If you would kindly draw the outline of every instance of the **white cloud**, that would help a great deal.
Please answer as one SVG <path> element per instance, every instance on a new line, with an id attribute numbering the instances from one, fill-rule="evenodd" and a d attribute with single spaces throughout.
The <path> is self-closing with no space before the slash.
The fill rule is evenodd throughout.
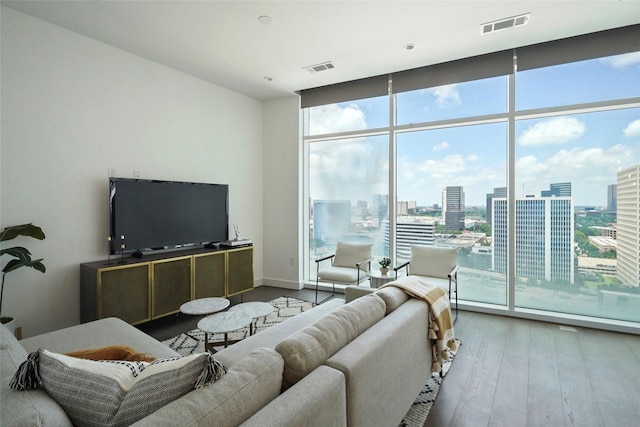
<path id="1" fill-rule="evenodd" d="M 466 169 L 466 163 L 464 158 L 461 154 L 448 155 L 442 159 L 429 159 L 416 166 L 417 170 L 426 174 L 432 178 L 438 179 L 445 177 L 452 177 L 462 172 Z"/>
<path id="2" fill-rule="evenodd" d="M 606 58 L 602 59 L 601 62 L 612 67 L 612 68 L 617 69 L 625 68 L 629 66 L 637 65 L 640 66 L 640 52 L 634 52 L 632 53 L 624 54 Z"/>
<path id="3" fill-rule="evenodd" d="M 516 160 L 516 174 L 518 182 L 518 192 L 524 183 L 526 194 L 538 192 L 543 189 L 540 183 L 546 183 L 568 181 L 567 177 L 582 177 L 582 187 L 589 189 L 588 185 L 583 184 L 588 180 L 602 180 L 609 181 L 615 178 L 615 172 L 617 165 L 624 161 L 627 156 L 628 148 L 622 145 L 618 144 L 607 148 L 574 148 L 569 150 L 563 149 L 546 158 L 539 158 L 533 155 L 522 156 Z"/>
<path id="4" fill-rule="evenodd" d="M 456 83 L 451 85 L 446 85 L 438 87 L 426 89 L 426 92 L 431 94 L 435 96 L 437 104 L 440 108 L 446 108 L 456 106 L 461 104 L 461 100 L 460 95 L 456 87 Z"/>
<path id="5" fill-rule="evenodd" d="M 478 161 L 479 157 L 477 155 L 473 154 L 466 156 L 466 160 L 469 162 L 474 162 Z"/>
<path id="6" fill-rule="evenodd" d="M 575 118 L 569 117 L 557 117 L 551 119 L 539 122 L 525 130 L 517 139 L 517 143 L 522 146 L 538 146 L 552 144 L 564 144 L 580 137 L 584 134 L 586 127 L 584 123 Z"/>
<path id="7" fill-rule="evenodd" d="M 330 104 L 319 107 L 312 108 L 310 112 L 311 120 L 310 134 L 316 135 L 353 130 L 361 130 L 367 128 L 364 112 L 359 107 L 357 104 L 351 104 L 343 108 L 336 104 Z"/>
<path id="8" fill-rule="evenodd" d="M 433 147 L 433 151 L 438 151 L 446 149 L 450 146 L 448 142 L 444 141 L 439 144 L 438 144 Z"/>
<path id="9" fill-rule="evenodd" d="M 640 136 L 640 119 L 637 119 L 627 125 L 623 132 L 625 137 L 635 137 Z"/>

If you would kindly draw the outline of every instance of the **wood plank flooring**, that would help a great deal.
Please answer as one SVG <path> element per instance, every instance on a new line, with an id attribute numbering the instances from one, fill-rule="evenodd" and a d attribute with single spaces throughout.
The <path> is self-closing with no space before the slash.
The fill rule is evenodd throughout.
<path id="1" fill-rule="evenodd" d="M 640 426 L 640 336 L 580 328 L 566 328 L 556 324 L 465 311 L 461 311 L 455 327 L 456 333 L 462 344 L 450 371 L 442 383 L 439 395 L 424 426 L 440 427 L 449 426 L 494 427 L 543 426 L 547 427 L 564 426 L 588 427 L 593 426 Z M 195 327 L 199 316 L 176 315 L 139 325 L 140 329 L 160 340 L 164 340 Z M 290 296 L 314 302 L 315 292 L 308 289 L 297 291 L 262 286 L 242 295 L 243 301 L 268 301 L 281 296 Z M 326 292 L 319 292 L 320 301 L 331 295 Z M 240 296 L 231 297 L 232 304 L 240 303 Z"/>
<path id="2" fill-rule="evenodd" d="M 567 328 L 554 324 L 464 311 L 460 313 L 455 329 L 462 344 L 450 371 L 442 383 L 439 395 L 424 426 L 510 426 L 640 426 L 640 336 L 582 328 Z"/>

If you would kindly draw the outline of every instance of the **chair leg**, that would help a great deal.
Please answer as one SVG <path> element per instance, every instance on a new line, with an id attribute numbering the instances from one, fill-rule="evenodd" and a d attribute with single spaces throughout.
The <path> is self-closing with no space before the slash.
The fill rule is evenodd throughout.
<path id="1" fill-rule="evenodd" d="M 458 317 L 458 296 L 457 285 L 456 283 L 455 295 L 456 305 L 455 309 L 454 326 L 456 322 Z"/>
<path id="2" fill-rule="evenodd" d="M 315 297 L 315 305 L 318 305 L 323 303 L 329 299 L 333 296 L 335 296 L 335 283 L 332 283 L 332 295 L 324 299 L 318 303 L 318 279 L 316 280 Z"/>

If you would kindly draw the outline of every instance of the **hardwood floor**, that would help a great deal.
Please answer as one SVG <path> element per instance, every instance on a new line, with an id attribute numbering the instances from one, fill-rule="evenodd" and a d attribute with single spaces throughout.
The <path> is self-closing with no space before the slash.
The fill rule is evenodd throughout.
<path id="1" fill-rule="evenodd" d="M 438 397 L 424 426 L 470 426 L 474 427 L 563 426 L 640 426 L 640 336 L 601 331 L 480 313 L 461 311 L 455 329 L 462 344 L 450 371 L 442 383 Z M 180 314 L 140 325 L 140 329 L 160 340 L 164 340 L 195 327 L 200 317 Z M 241 296 L 243 301 L 268 301 L 281 296 L 290 296 L 314 302 L 315 292 L 308 289 L 297 291 L 261 286 Z M 332 294 L 326 292 L 319 292 L 320 301 Z M 240 296 L 231 297 L 232 304 L 240 303 Z"/>
<path id="2" fill-rule="evenodd" d="M 640 426 L 640 336 L 601 331 L 585 328 L 566 327 L 555 324 L 470 312 L 460 312 L 455 331 L 462 344 L 449 373 L 444 379 L 437 399 L 424 426 Z"/>

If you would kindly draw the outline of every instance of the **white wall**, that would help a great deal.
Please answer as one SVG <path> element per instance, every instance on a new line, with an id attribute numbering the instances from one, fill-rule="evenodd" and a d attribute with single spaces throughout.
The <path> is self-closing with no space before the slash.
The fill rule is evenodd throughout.
<path id="1" fill-rule="evenodd" d="M 227 183 L 230 187 L 230 224 L 239 223 L 243 236 L 253 239 L 255 247 L 254 271 L 257 284 L 261 283 L 263 275 L 263 106 L 261 102 L 230 91 L 9 9 L 2 6 L 1 97 L 1 186 L 0 223 L 2 227 L 28 222 L 40 225 L 48 236 L 45 241 L 15 240 L 4 244 L 25 244 L 36 257 L 44 257 L 47 274 L 24 268 L 7 275 L 2 314 L 16 316 L 25 337 L 79 323 L 79 263 L 106 259 L 108 226 L 107 182 L 108 168 L 115 168 L 117 176 L 132 177 L 134 170 L 139 171 L 142 178 Z"/>
<path id="2" fill-rule="evenodd" d="M 300 109 L 298 95 L 274 101 L 265 102 L 264 111 L 264 139 L 265 143 L 264 158 L 264 233 L 265 249 L 263 257 L 264 267 L 264 283 L 271 286 L 293 289 L 302 289 L 303 285 L 299 262 L 301 258 L 300 236 L 302 219 L 299 200 L 301 182 L 300 163 L 302 152 L 299 123 Z"/>

